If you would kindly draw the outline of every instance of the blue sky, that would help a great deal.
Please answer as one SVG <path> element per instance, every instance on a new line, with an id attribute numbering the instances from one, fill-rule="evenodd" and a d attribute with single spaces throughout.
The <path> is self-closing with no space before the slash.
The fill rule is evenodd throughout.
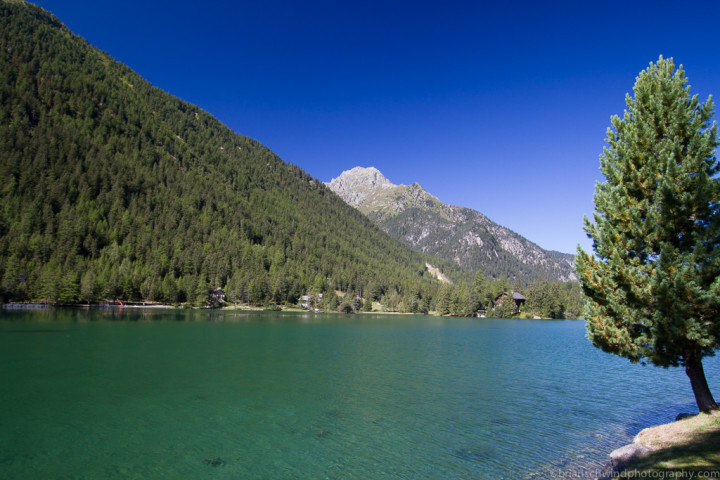
<path id="1" fill-rule="evenodd" d="M 576 246 L 591 247 L 581 227 L 583 215 L 592 215 L 594 183 L 603 178 L 597 169 L 611 115 L 623 113 L 625 94 L 631 91 L 637 74 L 662 55 L 684 65 L 692 91 L 704 99 L 711 94 L 720 95 L 720 1 L 495 2 L 360 1 L 148 1 L 44 0 L 35 2 L 60 18 L 72 31 L 138 72 L 154 85 L 208 111 L 237 132 L 258 139 L 287 162 L 295 164 L 324 182 L 355 166 L 375 166 L 395 184 L 419 183 L 445 203 L 470 207 L 548 249 L 574 253 Z"/>

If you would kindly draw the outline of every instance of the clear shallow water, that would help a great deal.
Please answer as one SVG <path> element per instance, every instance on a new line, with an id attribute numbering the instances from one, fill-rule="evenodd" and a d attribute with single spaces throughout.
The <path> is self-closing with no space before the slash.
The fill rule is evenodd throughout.
<path id="1" fill-rule="evenodd" d="M 601 468 L 609 451 L 628 442 L 642 427 L 671 421 L 679 411 L 696 412 L 690 385 L 683 371 L 638 366 L 593 348 L 585 338 L 584 322 L 458 319 L 417 316 L 355 316 L 155 310 L 80 310 L 0 311 L 0 478 L 94 479 L 98 478 L 323 479 L 489 479 L 552 478 L 557 472 Z M 720 393 L 720 362 L 713 358 L 705 362 L 710 388 Z"/>

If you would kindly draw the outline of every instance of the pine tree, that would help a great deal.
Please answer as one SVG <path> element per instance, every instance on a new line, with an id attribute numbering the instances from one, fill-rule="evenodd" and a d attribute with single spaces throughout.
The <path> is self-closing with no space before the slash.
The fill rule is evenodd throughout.
<path id="1" fill-rule="evenodd" d="M 496 307 L 495 312 L 500 318 L 513 318 L 517 313 L 518 309 L 512 292 L 506 292 L 504 296 L 499 300 L 500 304 Z"/>
<path id="2" fill-rule="evenodd" d="M 372 299 L 368 297 L 364 300 L 361 311 L 366 312 L 372 312 Z"/>
<path id="3" fill-rule="evenodd" d="M 439 290 L 437 299 L 436 310 L 438 315 L 449 315 L 450 313 L 451 302 L 452 288 L 449 284 L 443 284 Z"/>
<path id="4" fill-rule="evenodd" d="M 488 281 L 482 270 L 478 270 L 475 275 L 473 283 L 471 299 L 473 303 L 473 309 L 474 311 L 486 309 L 492 300 L 492 295 L 489 289 Z"/>
<path id="5" fill-rule="evenodd" d="M 170 303 L 176 303 L 178 300 L 178 287 L 176 282 L 174 278 L 170 275 L 166 275 L 162 283 L 162 297 L 165 302 Z"/>
<path id="6" fill-rule="evenodd" d="M 80 298 L 80 282 L 78 273 L 73 271 L 69 271 L 60 278 L 58 301 L 62 303 L 77 303 Z"/>
<path id="7" fill-rule="evenodd" d="M 593 241 L 594 257 L 579 248 L 576 263 L 584 294 L 588 336 L 595 346 L 637 362 L 648 362 L 660 367 L 683 366 L 690 381 L 700 411 L 718 409 L 705 379 L 701 358 L 712 355 L 720 344 L 720 181 L 716 176 L 720 170 L 714 151 L 718 144 L 716 123 L 710 121 L 713 114 L 712 98 L 700 105 L 697 95 L 691 97 L 682 65 L 676 71 L 673 61 L 661 58 L 639 75 L 634 86 L 634 98 L 627 96 L 624 118 L 613 117 L 607 140 L 608 145 L 601 156 L 601 170 L 608 180 L 596 186 L 594 223 L 585 218 L 585 231 Z"/>

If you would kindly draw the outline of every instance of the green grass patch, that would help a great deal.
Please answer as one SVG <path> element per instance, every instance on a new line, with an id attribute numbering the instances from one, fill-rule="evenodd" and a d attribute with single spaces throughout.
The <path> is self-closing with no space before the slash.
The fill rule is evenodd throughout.
<path id="1" fill-rule="evenodd" d="M 653 451 L 649 454 L 630 462 L 625 470 L 626 474 L 634 474 L 636 478 L 651 478 L 647 474 L 663 472 L 696 472 L 699 478 L 720 478 L 714 474 L 720 472 L 720 411 L 709 414 L 701 414 L 668 424 L 652 427 L 644 430 L 638 435 L 637 440 L 646 447 Z M 701 474 L 713 472 L 713 476 L 702 477 Z"/>

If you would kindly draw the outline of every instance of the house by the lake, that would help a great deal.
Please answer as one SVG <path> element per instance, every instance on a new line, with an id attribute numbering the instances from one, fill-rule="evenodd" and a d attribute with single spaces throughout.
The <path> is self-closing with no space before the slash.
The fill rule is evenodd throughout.
<path id="1" fill-rule="evenodd" d="M 313 309 L 314 306 L 322 300 L 324 294 L 320 293 L 315 295 L 302 295 L 300 303 L 301 307 L 308 309 Z"/>
<path id="2" fill-rule="evenodd" d="M 521 311 L 522 305 L 526 302 L 526 298 L 521 294 L 517 292 L 503 292 L 494 299 L 494 306 L 500 306 L 506 298 L 512 298 L 515 303 L 516 307 L 516 311 Z"/>
<path id="3" fill-rule="evenodd" d="M 210 298 L 211 302 L 217 303 L 221 303 L 225 302 L 226 298 L 225 292 L 219 287 L 216 288 L 210 292 Z"/>

